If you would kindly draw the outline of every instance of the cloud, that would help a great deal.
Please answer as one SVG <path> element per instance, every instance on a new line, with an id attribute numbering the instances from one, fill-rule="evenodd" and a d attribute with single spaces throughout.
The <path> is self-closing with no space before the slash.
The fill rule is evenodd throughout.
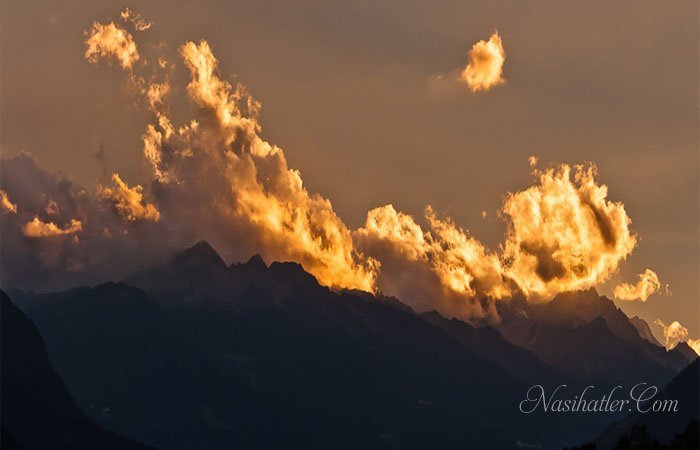
<path id="1" fill-rule="evenodd" d="M 483 91 L 487 91 L 496 86 L 505 83 L 505 79 L 502 76 L 502 71 L 505 60 L 505 52 L 503 47 L 501 38 L 496 30 L 490 37 L 488 41 L 481 40 L 474 44 L 470 50 L 468 56 L 468 63 L 460 75 L 460 80 L 464 82 L 472 92 Z"/>
<path id="2" fill-rule="evenodd" d="M 143 192 L 142 186 L 137 185 L 131 188 L 124 182 L 123 182 L 118 174 L 115 172 L 112 176 L 113 187 L 106 187 L 100 186 L 98 189 L 98 195 L 108 200 L 117 212 L 128 221 L 144 220 L 157 222 L 160 218 L 160 213 L 154 204 L 145 202 Z"/>
<path id="3" fill-rule="evenodd" d="M 17 212 L 17 206 L 10 201 L 9 197 L 5 191 L 0 189 L 0 209 L 5 212 L 16 214 Z"/>
<path id="4" fill-rule="evenodd" d="M 670 350 L 680 343 L 686 340 L 688 336 L 688 329 L 680 324 L 678 321 L 674 321 L 667 325 L 658 318 L 654 323 L 663 329 L 666 350 Z"/>
<path id="5" fill-rule="evenodd" d="M 640 300 L 640 301 L 644 302 L 652 295 L 661 291 L 662 286 L 656 273 L 650 269 L 647 268 L 642 274 L 639 274 L 639 280 L 636 284 L 622 283 L 616 286 L 613 292 L 616 299 L 628 301 Z M 666 290 L 668 293 L 668 286 L 666 286 Z"/>
<path id="6" fill-rule="evenodd" d="M 208 43 L 203 41 L 198 43 L 188 42 L 180 47 L 180 54 L 191 75 L 186 92 L 199 109 L 199 115 L 178 128 L 172 123 L 165 98 L 171 93 L 167 81 L 148 85 L 142 90 L 154 115 L 154 121 L 147 125 L 143 138 L 143 152 L 153 169 L 152 189 L 158 209 L 165 217 L 171 209 L 178 209 L 171 215 L 182 220 L 175 228 L 184 235 L 205 237 L 221 249 L 237 249 L 239 258 L 243 252 L 261 253 L 266 260 L 296 260 L 327 286 L 373 290 L 375 263 L 358 254 L 353 244 L 350 231 L 335 213 L 329 200 L 307 191 L 298 171 L 288 167 L 284 151 L 261 138 L 257 114 L 260 106 L 241 85 L 234 86 L 218 77 L 217 62 Z"/>
<path id="7" fill-rule="evenodd" d="M 481 302 L 466 300 L 477 296 L 499 298 L 510 295 L 513 291 L 504 278 L 503 268 L 498 255 L 486 249 L 482 244 L 456 225 L 448 218 L 439 218 L 430 206 L 425 214 L 429 227 L 425 232 L 411 216 L 398 212 L 391 204 L 369 211 L 365 226 L 355 232 L 355 239 L 362 252 L 378 260 L 382 264 L 377 279 L 379 289 L 397 296 L 419 310 L 438 309 L 449 316 L 472 317 L 485 317 L 488 313 Z"/>
<path id="8" fill-rule="evenodd" d="M 82 229 L 82 225 L 80 221 L 73 219 L 64 227 L 60 227 L 52 222 L 44 222 L 35 216 L 32 220 L 28 222 L 23 226 L 22 231 L 25 236 L 32 238 L 39 238 L 56 236 L 69 235 L 79 233 Z"/>
<path id="9" fill-rule="evenodd" d="M 97 194 L 97 190 L 85 189 L 61 175 L 43 169 L 35 158 L 25 152 L 0 160 L 0 176 L 2 188 L 17 206 L 17 213 L 0 215 L 0 232 L 3 239 L 0 248 L 0 276 L 8 286 L 39 291 L 62 289 L 72 286 L 90 284 L 107 279 L 118 280 L 135 271 L 142 270 L 168 257 L 174 250 L 183 246 L 183 237 L 174 238 L 167 227 L 158 222 L 127 220 L 114 209 L 113 205 Z"/>
<path id="10" fill-rule="evenodd" d="M 526 296 L 532 299 L 546 300 L 561 292 L 589 288 L 606 280 L 618 270 L 618 266 L 635 248 L 637 239 L 630 229 L 631 221 L 622 202 L 614 202 L 607 199 L 608 190 L 606 185 L 596 183 L 596 168 L 592 165 L 571 166 L 563 164 L 555 168 L 535 172 L 537 183 L 527 189 L 507 195 L 501 212 L 507 225 L 506 241 L 503 245 L 502 258 L 505 272 Z"/>
<path id="11" fill-rule="evenodd" d="M 623 204 L 607 199 L 607 187 L 595 180 L 595 167 L 560 165 L 543 171 L 533 167 L 533 181 L 528 188 L 507 195 L 498 216 L 507 224 L 501 245 L 491 250 L 452 219 L 427 207 L 421 222 L 389 205 L 372 209 L 360 229 L 350 229 L 336 213 L 330 200 L 305 188 L 300 171 L 289 167 L 284 149 L 263 140 L 259 114 L 261 106 L 241 84 L 231 84 L 220 77 L 214 51 L 206 41 L 183 43 L 178 53 L 190 75 L 186 90 L 171 85 L 172 65 L 161 55 L 135 66 L 136 44 L 128 33 L 102 32 L 104 25 L 95 24 L 87 41 L 96 43 L 85 55 L 90 62 L 116 58 L 152 115 L 142 134 L 142 152 L 151 169 L 147 180 L 131 187 L 115 173 L 109 186 L 82 187 L 43 169 L 27 153 L 1 162 L 3 188 L 18 206 L 18 214 L 2 216 L 3 235 L 12 236 L 11 245 L 3 247 L 3 256 L 18 262 L 3 265 L 3 274 L 16 285 L 30 286 L 85 283 L 91 280 L 117 277 L 148 265 L 197 240 L 208 239 L 226 260 L 242 260 L 257 252 L 267 260 L 298 262 L 324 285 L 335 288 L 362 289 L 398 296 L 419 311 L 436 309 L 447 315 L 468 319 L 496 320 L 495 303 L 520 292 L 530 301 L 547 301 L 559 292 L 587 288 L 607 280 L 637 245 Z M 36 219 L 61 231 L 71 230 L 71 219 L 81 222 L 79 239 L 32 239 L 22 233 L 22 227 Z M 195 114 L 170 109 L 183 103 L 175 96 L 183 93 L 195 106 Z M 120 36 L 122 45 L 102 46 L 104 34 Z M 132 56 L 123 63 L 119 55 Z"/>
<path id="12" fill-rule="evenodd" d="M 130 22 L 134 27 L 138 31 L 144 31 L 149 29 L 152 27 L 153 23 L 142 18 L 141 13 L 136 13 L 132 11 L 127 7 L 120 13 L 120 17 L 126 22 Z"/>
<path id="13" fill-rule="evenodd" d="M 135 41 L 130 33 L 111 22 L 104 24 L 94 22 L 90 31 L 86 33 L 85 46 L 86 44 L 85 58 L 92 63 L 96 63 L 99 59 L 104 57 L 116 60 L 123 69 L 131 69 L 135 62 L 139 60 L 140 56 Z"/>

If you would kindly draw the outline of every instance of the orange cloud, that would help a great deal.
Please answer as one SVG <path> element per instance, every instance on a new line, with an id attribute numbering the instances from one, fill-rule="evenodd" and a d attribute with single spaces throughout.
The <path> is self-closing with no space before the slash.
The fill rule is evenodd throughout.
<path id="1" fill-rule="evenodd" d="M 502 256 L 506 273 L 529 298 L 546 300 L 561 292 L 589 288 L 608 279 L 618 268 L 619 264 L 633 251 L 637 241 L 629 227 L 631 222 L 622 203 L 607 200 L 607 186 L 597 184 L 595 178 L 596 171 L 594 166 L 576 166 L 572 169 L 569 165 L 563 164 L 557 168 L 535 172 L 539 183 L 524 190 L 508 195 L 502 209 L 508 228 Z"/>
<path id="2" fill-rule="evenodd" d="M 490 37 L 488 41 L 481 40 L 474 44 L 469 52 L 467 65 L 462 72 L 459 79 L 467 85 L 472 92 L 483 91 L 487 91 L 496 86 L 505 83 L 505 79 L 502 76 L 502 71 L 505 60 L 505 52 L 498 32 L 494 32 Z"/>
<path id="3" fill-rule="evenodd" d="M 34 238 L 39 238 L 75 234 L 82 231 L 82 225 L 80 221 L 73 219 L 70 222 L 66 227 L 61 228 L 52 222 L 43 222 L 36 215 L 33 219 L 25 224 L 22 229 L 24 236 Z"/>
<path id="4" fill-rule="evenodd" d="M 160 212 L 176 206 L 181 226 L 191 226 L 184 234 L 205 237 L 224 247 L 245 248 L 270 260 L 289 260 L 298 262 L 324 285 L 339 288 L 361 289 L 399 296 L 417 309 L 438 309 L 449 315 L 465 318 L 491 316 L 493 301 L 521 292 L 531 301 L 547 301 L 560 292 L 587 288 L 607 280 L 636 246 L 636 238 L 629 228 L 631 222 L 622 203 L 608 200 L 606 186 L 595 181 L 595 166 L 560 166 L 542 171 L 536 170 L 537 158 L 529 158 L 536 178 L 531 187 L 508 195 L 499 214 L 508 227 L 502 244 L 492 251 L 447 217 L 440 217 L 429 207 L 425 213 L 426 227 L 389 205 L 371 210 L 363 227 L 353 231 L 346 226 L 327 199 L 306 189 L 299 171 L 289 167 L 284 150 L 262 139 L 259 118 L 260 105 L 241 84 L 233 85 L 219 77 L 217 60 L 207 41 L 187 42 L 178 49 L 191 77 L 185 92 L 199 108 L 199 114 L 179 127 L 173 123 L 166 98 L 173 93 L 168 76 L 139 76 L 139 70 L 124 66 L 154 115 L 143 135 L 143 153 L 153 170 L 153 210 Z M 489 41 L 477 43 L 470 54 L 473 58 L 465 71 L 478 91 L 502 82 L 501 72 L 504 56 L 500 39 L 496 33 Z M 116 192 L 130 193 L 121 204 L 128 217 L 137 217 L 130 205 L 148 208 L 142 198 L 133 195 L 135 188 L 118 185 L 109 192 L 112 199 Z M 479 56 L 482 51 L 496 52 L 492 59 Z M 474 74 L 478 67 L 493 76 Z M 158 64 L 154 71 L 167 68 L 167 64 Z"/>
<path id="5" fill-rule="evenodd" d="M 491 251 L 448 218 L 440 219 L 430 207 L 425 214 L 429 227 L 425 231 L 409 216 L 397 211 L 390 205 L 370 211 L 364 227 L 355 232 L 355 240 L 361 251 L 381 262 L 378 277 L 379 290 L 403 297 L 420 308 L 428 308 L 440 296 L 456 297 L 463 303 L 479 297 L 498 299 L 508 297 L 520 290 L 531 300 L 547 301 L 560 292 L 589 288 L 606 280 L 636 245 L 636 239 L 629 229 L 630 220 L 622 204 L 607 201 L 607 186 L 596 184 L 594 167 L 576 167 L 572 178 L 570 166 L 563 165 L 558 168 L 536 173 L 539 181 L 525 190 L 507 195 L 501 213 L 508 226 L 505 239 L 498 252 Z M 436 285 L 426 294 L 413 281 Z M 477 308 L 477 314 L 486 312 Z"/>
<path id="6" fill-rule="evenodd" d="M 429 227 L 427 231 L 423 230 L 411 216 L 396 211 L 392 204 L 369 211 L 364 227 L 355 232 L 355 239 L 361 251 L 377 260 L 381 263 L 377 281 L 380 290 L 398 296 L 419 310 L 438 309 L 449 316 L 472 317 L 484 317 L 486 313 L 480 304 L 470 301 L 473 297 L 485 295 L 494 298 L 502 298 L 513 293 L 510 287 L 505 281 L 503 271 L 498 255 L 487 250 L 482 244 L 456 225 L 448 218 L 440 219 L 430 207 L 425 210 Z"/>
<path id="7" fill-rule="evenodd" d="M 656 273 L 650 269 L 647 268 L 642 274 L 639 274 L 639 280 L 636 284 L 622 283 L 615 287 L 613 293 L 615 298 L 621 300 L 630 301 L 639 300 L 643 302 L 647 300 L 653 294 L 658 292 L 663 288 Z"/>
<path id="8" fill-rule="evenodd" d="M 127 7 L 120 13 L 120 17 L 126 22 L 130 22 L 134 27 L 138 31 L 144 31 L 150 29 L 153 23 L 145 20 L 141 17 L 140 13 L 136 13 L 132 11 Z"/>
<path id="9" fill-rule="evenodd" d="M 374 263 L 361 258 L 354 248 L 350 232 L 333 210 L 330 201 L 318 195 L 312 195 L 305 189 L 299 172 L 289 168 L 283 151 L 260 138 L 256 116 L 259 104 L 248 96 L 244 88 L 237 86 L 235 90 L 216 74 L 217 61 L 206 41 L 196 44 L 189 42 L 181 47 L 181 54 L 192 76 L 187 88 L 189 96 L 216 119 L 215 127 L 202 128 L 196 122 L 182 129 L 179 136 L 185 140 L 179 142 L 180 154 L 187 155 L 194 151 L 182 149 L 183 145 L 189 147 L 192 142 L 205 137 L 212 144 L 206 151 L 220 153 L 209 156 L 224 166 L 224 188 L 235 194 L 231 199 L 229 220 L 248 223 L 257 240 L 263 245 L 262 252 L 270 259 L 290 259 L 299 262 L 324 284 L 331 286 L 373 290 Z M 175 170 L 181 177 L 184 172 Z"/>
<path id="10" fill-rule="evenodd" d="M 16 214 L 17 212 L 17 206 L 10 201 L 9 197 L 5 191 L 0 189 L 0 209 L 5 212 Z"/>
<path id="11" fill-rule="evenodd" d="M 115 209 L 121 217 L 128 221 L 134 221 L 141 220 L 157 222 L 160 218 L 160 213 L 154 204 L 145 202 L 143 194 L 143 189 L 139 184 L 131 188 L 124 182 L 123 182 L 118 174 L 114 173 L 112 176 L 112 181 L 115 187 L 104 187 L 100 186 L 98 190 L 98 195 L 110 201 Z"/>
<path id="12" fill-rule="evenodd" d="M 89 62 L 95 63 L 101 58 L 115 59 L 123 69 L 131 69 L 135 62 L 139 60 L 140 56 L 135 41 L 130 33 L 111 22 L 107 24 L 102 24 L 95 21 L 90 31 L 86 33 L 85 45 L 86 45 L 85 57 Z"/>
<path id="13" fill-rule="evenodd" d="M 160 183 L 163 194 L 176 196 L 183 208 L 188 208 L 194 226 L 231 230 L 225 238 L 232 239 L 238 236 L 269 260 L 291 260 L 299 262 L 324 285 L 369 290 L 374 288 L 375 262 L 357 253 L 349 230 L 333 210 L 330 201 L 305 189 L 299 172 L 288 167 L 284 152 L 261 138 L 257 115 L 259 105 L 241 85 L 234 86 L 218 77 L 217 62 L 207 41 L 197 43 L 189 42 L 180 47 L 180 53 L 191 76 L 187 89 L 188 96 L 200 107 L 201 116 L 178 128 L 173 125 L 163 98 L 169 91 L 169 85 L 152 83 L 140 90 L 148 101 L 156 120 L 148 126 L 143 136 L 144 154 L 153 167 L 154 181 Z M 139 84 L 145 78 L 133 77 Z"/>

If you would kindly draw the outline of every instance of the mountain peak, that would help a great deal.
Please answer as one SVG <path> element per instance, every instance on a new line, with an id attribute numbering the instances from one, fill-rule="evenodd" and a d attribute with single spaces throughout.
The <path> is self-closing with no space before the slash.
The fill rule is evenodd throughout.
<path id="1" fill-rule="evenodd" d="M 613 302 L 605 297 L 599 295 L 595 288 L 587 290 L 564 292 L 556 295 L 549 304 L 544 305 L 540 319 L 548 323 L 555 323 L 559 324 L 566 323 L 570 325 L 577 325 L 580 321 L 587 322 L 599 316 L 608 317 L 613 314 L 616 308 Z"/>
<path id="2" fill-rule="evenodd" d="M 255 254 L 248 260 L 246 264 L 259 266 L 264 265 L 266 268 L 267 266 L 264 260 L 261 255 L 257 254 Z"/>
<path id="3" fill-rule="evenodd" d="M 273 275 L 277 277 L 278 280 L 288 283 L 302 285 L 318 286 L 318 282 L 314 276 L 304 270 L 304 269 L 300 264 L 293 262 L 273 262 L 270 266 L 270 270 Z"/>
<path id="4" fill-rule="evenodd" d="M 246 262 L 238 262 L 233 264 L 229 267 L 229 271 L 237 273 L 246 275 L 259 274 L 263 273 L 269 268 L 263 259 L 259 254 L 255 254 Z"/>
<path id="5" fill-rule="evenodd" d="M 210 267 L 226 268 L 225 262 L 208 242 L 204 240 L 200 240 L 195 244 L 176 255 L 173 259 L 174 264 L 178 266 L 191 268 L 203 266 Z"/>
<path id="6" fill-rule="evenodd" d="M 639 333 L 641 338 L 655 345 L 662 346 L 655 337 L 648 324 L 645 320 L 637 316 L 632 316 L 629 320 L 635 327 Z"/>
<path id="7" fill-rule="evenodd" d="M 699 357 L 697 353 L 685 342 L 681 342 L 669 351 L 674 351 L 683 355 L 690 363 Z"/>
<path id="8" fill-rule="evenodd" d="M 553 298 L 552 303 L 558 303 L 563 302 L 571 304 L 589 304 L 601 300 L 610 300 L 605 297 L 600 295 L 594 287 L 584 290 L 570 291 L 559 293 Z"/>

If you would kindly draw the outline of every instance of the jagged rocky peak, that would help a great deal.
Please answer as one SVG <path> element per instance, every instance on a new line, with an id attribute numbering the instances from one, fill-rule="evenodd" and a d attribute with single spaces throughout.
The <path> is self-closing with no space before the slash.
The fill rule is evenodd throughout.
<path id="1" fill-rule="evenodd" d="M 294 262 L 274 262 L 269 266 L 270 273 L 277 281 L 289 285 L 294 285 L 308 287 L 319 287 L 317 279 L 311 274 L 305 271 L 303 267 L 299 264 Z"/>
<path id="2" fill-rule="evenodd" d="M 229 269 L 236 272 L 243 273 L 259 273 L 263 271 L 267 270 L 268 267 L 261 255 L 256 254 L 251 257 L 245 262 L 238 262 L 231 265 Z"/>
<path id="3" fill-rule="evenodd" d="M 693 361 L 698 358 L 698 354 L 685 342 L 681 342 L 675 346 L 673 350 L 680 353 L 689 361 Z"/>
<path id="4" fill-rule="evenodd" d="M 594 287 L 585 290 L 571 291 L 559 293 L 552 299 L 552 303 L 563 303 L 581 305 L 594 303 L 603 300 L 609 300 L 605 297 L 600 295 Z"/>
<path id="5" fill-rule="evenodd" d="M 655 337 L 648 323 L 643 319 L 637 316 L 630 317 L 630 321 L 638 331 L 641 338 L 655 345 L 659 346 L 661 345 Z"/>
<path id="6" fill-rule="evenodd" d="M 173 259 L 174 264 L 181 267 L 198 267 L 202 266 L 209 267 L 226 268 L 226 264 L 213 247 L 206 240 L 199 240 L 196 244 L 177 254 Z"/>

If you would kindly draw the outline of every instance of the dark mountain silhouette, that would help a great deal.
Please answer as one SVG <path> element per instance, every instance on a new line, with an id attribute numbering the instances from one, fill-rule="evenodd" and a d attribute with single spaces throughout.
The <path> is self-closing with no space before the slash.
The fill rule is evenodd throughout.
<path id="1" fill-rule="evenodd" d="M 602 450 L 612 448 L 622 434 L 630 432 L 634 426 L 643 426 L 649 435 L 656 439 L 662 444 L 668 444 L 677 433 L 682 433 L 692 421 L 700 420 L 700 362 L 696 360 L 682 371 L 664 388 L 655 396 L 653 401 L 678 400 L 677 412 L 654 412 L 653 409 L 645 413 L 636 412 L 605 430 L 600 438 L 596 439 L 597 447 Z M 646 404 L 643 409 L 652 408 L 653 404 Z"/>
<path id="2" fill-rule="evenodd" d="M 4 449 L 44 450 L 61 449 L 131 449 L 135 450 L 147 448 L 116 434 L 103 430 L 95 424 L 80 410 L 51 364 L 39 332 L 34 325 L 11 301 L 5 292 L 1 290 L 0 297 L 2 357 L 1 391 L 2 440 L 0 446 Z"/>
<path id="3" fill-rule="evenodd" d="M 667 383 L 675 374 L 686 366 L 695 358 L 694 354 L 675 349 L 668 351 L 644 338 L 629 318 L 610 300 L 597 294 L 594 288 L 586 291 L 559 294 L 551 302 L 541 305 L 533 305 L 518 300 L 499 306 L 503 321 L 498 328 L 507 339 L 532 351 L 550 365 L 584 382 L 625 383 L 635 383 L 641 379 L 661 385 Z"/>
<path id="4" fill-rule="evenodd" d="M 649 435 L 645 426 L 633 426 L 631 430 L 623 434 L 618 440 L 612 450 L 697 450 L 700 445 L 700 422 L 696 420 L 690 423 L 683 432 L 676 434 L 670 443 L 666 444 L 659 443 L 659 440 Z M 571 450 L 599 450 L 595 443 L 589 443 L 578 447 L 572 447 Z M 565 448 L 564 450 L 570 450 Z"/>
<path id="5" fill-rule="evenodd" d="M 582 450 L 668 449 L 688 450 L 700 448 L 700 439 L 698 435 L 698 423 L 700 419 L 700 361 L 696 359 L 682 371 L 650 401 L 643 403 L 640 407 L 643 412 L 638 411 L 635 404 L 633 413 L 623 419 L 607 427 L 602 434 L 591 443 L 578 447 Z M 671 402 L 676 402 L 676 408 Z M 657 407 L 653 406 L 656 401 Z"/>
<path id="6" fill-rule="evenodd" d="M 201 298 L 193 298 L 193 287 L 218 286 L 226 280 L 228 271 L 225 263 L 214 249 L 205 241 L 199 241 L 193 246 L 176 255 L 165 265 L 127 278 L 124 282 L 151 292 L 175 292 L 179 295 L 171 300 L 184 302 L 193 301 L 201 301 Z M 197 292 L 198 297 L 211 294 L 204 289 Z"/>
<path id="7" fill-rule="evenodd" d="M 675 346 L 671 351 L 672 353 L 677 354 L 682 354 L 687 360 L 692 361 L 698 359 L 698 354 L 685 342 L 681 342 Z"/>
<path id="8" fill-rule="evenodd" d="M 569 377 L 545 363 L 531 351 L 515 345 L 504 338 L 499 331 L 489 326 L 476 328 L 458 319 L 447 319 L 436 312 L 431 312 L 420 315 L 426 320 L 444 330 L 467 349 L 473 352 L 491 360 L 504 369 L 530 385 L 534 384 L 555 385 L 571 383 Z"/>
<path id="9" fill-rule="evenodd" d="M 501 450 L 529 445 L 558 448 L 566 443 L 577 442 L 602 426 L 602 419 L 592 423 L 565 417 L 520 414 L 517 407 L 529 386 L 492 361 L 465 347 L 443 328 L 431 324 L 394 299 L 356 292 L 335 292 L 319 285 L 314 278 L 295 263 L 273 263 L 268 267 L 259 257 L 226 267 L 207 243 L 199 243 L 162 266 L 127 280 L 139 287 L 114 282 L 35 303 L 31 311 L 47 342 L 49 353 L 84 411 L 107 428 L 163 449 L 276 448 L 473 448 Z"/>
<path id="10" fill-rule="evenodd" d="M 649 342 L 658 346 L 662 346 L 653 334 L 649 325 L 645 320 L 637 316 L 632 316 L 634 317 L 629 318 L 630 322 L 636 328 L 639 333 L 640 337 Z"/>
<path id="11" fill-rule="evenodd" d="M 207 403 L 201 399 L 216 399 L 214 385 L 236 398 L 237 408 L 229 411 L 239 419 L 247 403 L 243 392 L 234 389 L 246 379 L 241 373 L 223 374 L 220 368 L 191 346 L 177 333 L 167 312 L 141 290 L 121 283 L 107 283 L 71 296 L 45 301 L 42 309 L 35 303 L 32 314 L 44 337 L 51 357 L 82 409 L 101 425 L 109 429 L 161 448 L 206 448 L 206 441 L 200 441 L 196 435 L 178 435 L 173 429 L 204 427 L 202 413 L 215 409 L 215 402 Z"/>

